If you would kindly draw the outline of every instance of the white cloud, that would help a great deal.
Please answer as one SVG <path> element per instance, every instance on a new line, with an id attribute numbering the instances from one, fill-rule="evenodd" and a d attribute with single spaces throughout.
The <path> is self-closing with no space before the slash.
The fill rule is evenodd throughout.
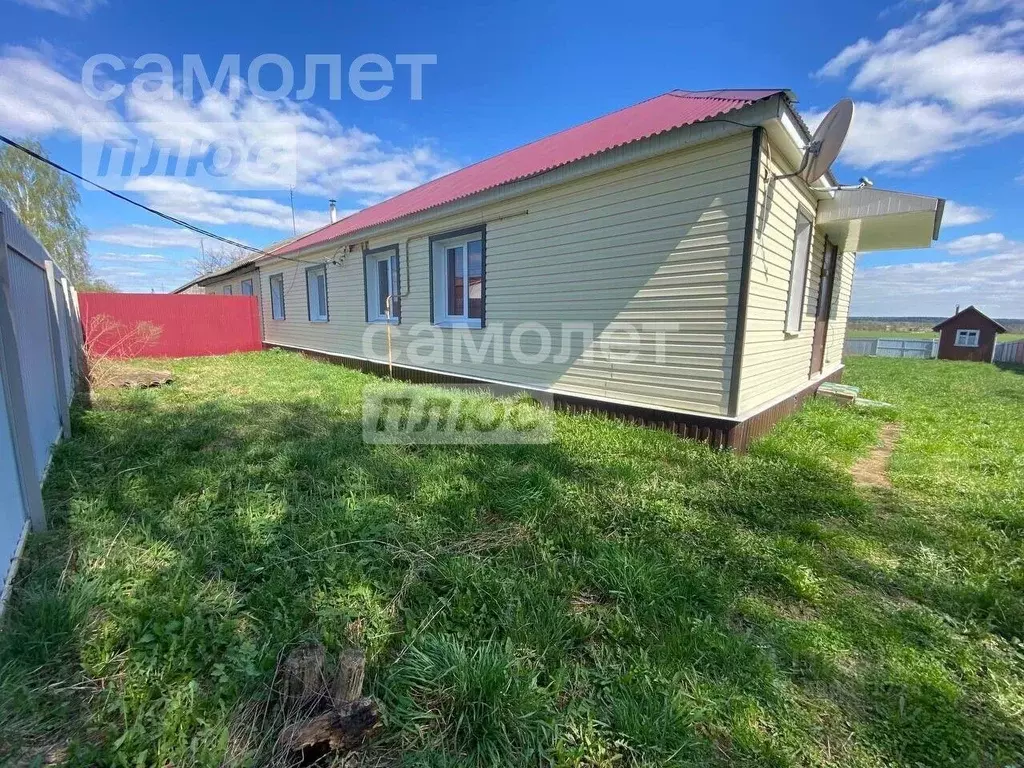
<path id="1" fill-rule="evenodd" d="M 360 200 L 386 198 L 455 169 L 428 141 L 397 147 L 355 126 L 343 125 L 329 112 L 311 104 L 287 99 L 267 101 L 254 97 L 241 80 L 232 79 L 225 90 L 200 93 L 193 102 L 184 97 L 181 83 L 168 83 L 169 99 L 139 98 L 129 87 L 118 101 L 106 102 L 91 99 L 79 82 L 80 76 L 60 64 L 54 51 L 13 47 L 0 51 L 0 128 L 15 135 L 79 135 L 91 143 L 133 138 L 154 141 L 156 149 L 179 157 L 173 176 L 161 175 L 100 180 L 135 193 L 150 206 L 181 219 L 213 226 L 247 225 L 292 234 L 291 206 L 254 193 L 267 190 L 288 191 L 324 199 L 323 210 L 297 210 L 294 224 L 301 233 L 329 224 L 325 199 L 336 198 L 354 209 Z M 233 168 L 226 178 L 207 179 L 194 175 L 181 175 L 183 148 L 193 142 L 209 151 L 211 143 L 222 141 L 248 148 L 256 146 L 287 155 L 285 175 L 245 162 Z M 93 241 L 147 249 L 198 246 L 198 236 L 171 228 L 134 225 L 94 234 Z"/>
<path id="2" fill-rule="evenodd" d="M 150 206 L 181 219 L 213 225 L 245 225 L 292 233 L 292 215 L 290 206 L 267 198 L 220 192 L 204 189 L 176 179 L 161 177 L 147 177 L 128 182 L 125 187 L 130 191 L 140 192 Z M 295 214 L 296 226 L 300 232 L 318 228 L 329 222 L 326 209 L 322 212 L 297 210 Z"/>
<path id="3" fill-rule="evenodd" d="M 121 292 L 166 292 L 188 281 L 190 272 L 186 265 L 168 265 L 159 269 L 154 269 L 148 265 L 144 268 L 133 266 L 99 264 L 93 270 L 96 277 L 110 283 Z"/>
<path id="4" fill-rule="evenodd" d="M 861 38 L 855 43 L 846 47 L 838 54 L 821 67 L 817 74 L 826 77 L 837 77 L 845 74 L 849 67 L 865 58 L 875 46 L 868 38 Z"/>
<path id="5" fill-rule="evenodd" d="M 929 165 L 939 155 L 1001 138 L 1024 129 L 1024 115 L 1006 118 L 986 113 L 958 114 L 937 103 L 914 102 L 905 104 L 888 101 L 880 103 L 857 102 L 854 123 L 844 145 L 840 160 L 851 165 L 864 168 L 882 165 Z M 812 125 L 820 121 L 822 113 L 808 113 L 807 118 Z"/>
<path id="6" fill-rule="evenodd" d="M 99 124 L 108 124 L 105 134 L 111 130 L 120 131 L 120 115 L 106 103 L 93 99 L 84 91 L 80 82 L 73 80 L 61 73 L 48 54 L 16 45 L 4 49 L 0 61 L 0 127 L 8 134 L 42 137 L 54 134 L 82 134 L 90 140 L 101 140 L 107 137 L 94 131 Z"/>
<path id="7" fill-rule="evenodd" d="M 133 224 L 91 233 L 90 241 L 136 248 L 149 249 L 172 248 L 199 248 L 200 236 L 184 228 Z"/>
<path id="8" fill-rule="evenodd" d="M 942 221 L 942 227 L 950 227 L 968 225 L 980 222 L 991 218 L 991 213 L 984 209 L 977 207 L 960 204 L 948 199 L 945 204 Z"/>
<path id="9" fill-rule="evenodd" d="M 453 165 L 439 156 L 431 146 L 422 144 L 407 148 L 390 146 L 377 136 L 352 126 L 344 126 L 326 110 L 288 99 L 269 101 L 255 98 L 239 80 L 233 80 L 225 92 L 209 92 L 196 102 L 190 104 L 178 90 L 170 99 L 141 99 L 129 92 L 126 101 L 127 115 L 163 146 L 176 149 L 184 141 L 204 142 L 221 141 L 268 150 L 283 158 L 292 178 L 284 180 L 281 173 L 270 173 L 250 163 L 242 163 L 230 178 L 238 190 L 283 189 L 292 186 L 301 193 L 326 197 L 348 192 L 363 194 L 393 195 L 454 169 Z"/>
<path id="10" fill-rule="evenodd" d="M 129 263 L 146 263 L 150 264 L 159 263 L 164 263 L 168 261 L 167 257 L 161 254 L 145 253 L 134 254 L 128 253 L 122 253 L 108 252 L 102 254 L 90 256 L 93 262 L 114 263 L 120 264 Z"/>
<path id="11" fill-rule="evenodd" d="M 106 0 L 13 0 L 19 4 L 41 10 L 54 12 L 65 16 L 81 18 L 91 13 L 97 8 L 106 4 Z"/>
<path id="12" fill-rule="evenodd" d="M 286 190 L 293 186 L 297 192 L 327 198 L 351 194 L 359 196 L 391 196 L 455 169 L 429 142 L 420 142 L 404 147 L 391 145 L 376 135 L 354 126 L 343 126 L 329 111 L 287 98 L 269 101 L 254 97 L 242 81 L 232 78 L 225 91 L 202 92 L 192 103 L 184 98 L 180 83 L 167 85 L 168 99 L 138 97 L 130 86 L 119 101 L 94 100 L 83 88 L 81 74 L 58 62 L 58 52 L 45 48 L 37 50 L 15 45 L 0 51 L 0 127 L 9 134 L 34 136 L 73 135 L 101 145 L 104 141 L 132 138 L 155 141 L 157 148 L 181 155 L 183 147 L 207 147 L 215 141 L 286 155 L 285 174 L 243 162 L 218 184 L 218 190 Z M 191 181 L 204 184 L 198 176 Z"/>
<path id="13" fill-rule="evenodd" d="M 107 267 L 100 265 L 94 269 L 95 274 L 106 280 L 114 280 L 128 278 L 146 278 L 150 276 L 149 272 L 143 270 L 129 269 L 118 267 Z"/>
<path id="14" fill-rule="evenodd" d="M 1019 108 L 1024 102 L 1024 4 L 1010 0 L 946 0 L 890 30 L 878 41 L 863 38 L 844 49 L 816 72 L 819 77 L 836 78 L 852 74 L 851 89 L 870 95 L 858 101 L 854 123 L 842 156 L 843 162 L 862 167 L 891 165 L 921 167 L 930 164 L 937 156 L 1024 132 L 1024 119 Z"/>
<path id="15" fill-rule="evenodd" d="M 940 247 L 953 254 L 974 254 L 998 249 L 1013 243 L 1000 233 L 988 233 L 965 236 L 946 243 L 940 244 Z"/>
<path id="16" fill-rule="evenodd" d="M 1018 317 L 1021 313 L 1021 296 L 1024 292 L 1024 243 L 1004 239 L 1001 247 L 993 248 L 995 252 L 973 259 L 905 264 L 857 269 L 853 290 L 852 315 L 859 316 L 942 316 L 951 314 L 956 305 L 975 305 L 991 317 Z"/>
<path id="17" fill-rule="evenodd" d="M 919 49 L 878 50 L 865 60 L 851 86 L 856 89 L 878 89 L 902 100 L 931 99 L 946 101 L 963 110 L 972 110 L 998 105 L 1012 105 L 1024 102 L 1024 52 L 1015 47 L 1024 23 L 1015 21 L 1002 27 L 979 26 L 967 33 L 950 37 Z"/>

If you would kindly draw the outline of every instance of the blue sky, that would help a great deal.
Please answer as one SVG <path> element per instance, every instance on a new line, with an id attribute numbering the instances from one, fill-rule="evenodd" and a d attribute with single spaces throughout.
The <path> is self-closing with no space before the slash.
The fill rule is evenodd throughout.
<path id="1" fill-rule="evenodd" d="M 205 123 L 230 132 L 263 120 L 296 131 L 298 152 L 295 200 L 300 230 L 327 222 L 327 198 L 335 197 L 342 212 L 357 209 L 442 173 L 673 88 L 788 87 L 798 94 L 798 108 L 812 120 L 841 96 L 851 96 L 859 105 L 854 127 L 836 170 L 844 183 L 868 174 L 878 186 L 941 196 L 951 200 L 941 240 L 928 250 L 861 255 L 854 295 L 854 314 L 947 314 L 955 304 L 974 303 L 996 316 L 1024 316 L 1024 111 L 1024 8 L 1019 0 L 904 1 L 899 3 L 739 2 L 728 4 L 646 3 L 642 12 L 624 12 L 621 3 L 522 2 L 495 9 L 484 3 L 396 3 L 248 2 L 241 14 L 236 3 L 191 2 L 138 3 L 127 0 L 0 0 L 0 128 L 6 135 L 39 137 L 54 158 L 78 170 L 82 163 L 81 135 L 98 122 L 163 121 L 186 134 L 201 133 Z M 90 251 L 97 274 L 125 290 L 169 290 L 190 278 L 197 238 L 99 192 L 84 190 L 82 214 L 92 232 Z M 128 185 L 129 195 L 226 236 L 262 246 L 292 234 L 287 191 L 261 189 L 251 177 L 235 189 L 206 189 L 185 179 L 157 178 Z M 436 54 L 438 63 L 423 68 L 422 99 L 413 100 L 407 67 L 396 67 L 392 93 L 378 101 L 359 100 L 345 84 L 340 99 L 332 101 L 324 68 L 310 100 L 299 100 L 307 54 L 340 54 L 344 76 L 357 55 L 377 53 L 394 62 L 398 54 Z M 239 54 L 243 76 L 255 56 L 281 53 L 295 67 L 296 83 L 286 99 L 264 102 L 243 91 L 229 95 L 196 92 L 191 103 L 181 95 L 182 56 L 197 53 L 212 77 L 225 55 Z M 126 62 L 125 83 L 139 57 L 154 53 L 169 57 L 175 75 L 173 100 L 142 103 L 128 96 L 104 103 L 87 96 L 81 86 L 83 63 L 95 54 L 111 54 Z"/>

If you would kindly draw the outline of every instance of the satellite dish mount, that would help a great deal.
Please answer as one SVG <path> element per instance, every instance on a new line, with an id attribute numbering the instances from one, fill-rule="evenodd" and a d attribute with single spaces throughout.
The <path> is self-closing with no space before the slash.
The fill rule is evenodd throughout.
<path id="1" fill-rule="evenodd" d="M 775 176 L 775 180 L 793 177 L 798 177 L 811 185 L 827 173 L 839 154 L 849 130 L 854 114 L 854 103 L 848 98 L 844 98 L 835 104 L 820 123 L 805 150 L 800 167 L 793 173 Z"/>

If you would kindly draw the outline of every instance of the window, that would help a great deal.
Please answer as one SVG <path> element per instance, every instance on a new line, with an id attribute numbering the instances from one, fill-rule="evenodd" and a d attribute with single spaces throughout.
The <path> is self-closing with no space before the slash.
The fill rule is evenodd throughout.
<path id="1" fill-rule="evenodd" d="M 960 347 L 978 347 L 980 334 L 979 330 L 958 329 L 957 332 L 954 345 Z"/>
<path id="2" fill-rule="evenodd" d="M 365 295 L 366 317 L 367 322 L 387 322 L 389 318 L 393 322 L 399 322 L 401 315 L 401 291 L 400 262 L 398 254 L 398 246 L 396 245 L 364 252 Z"/>
<path id="3" fill-rule="evenodd" d="M 272 319 L 277 320 L 285 320 L 285 304 L 284 295 L 283 274 L 276 274 L 269 277 L 271 299 Z"/>
<path id="4" fill-rule="evenodd" d="M 456 325 L 474 328 L 482 327 L 484 320 L 485 286 L 485 234 L 481 228 L 470 231 L 431 238 L 432 270 L 433 321 L 443 325 Z"/>
<path id="5" fill-rule="evenodd" d="M 800 210 L 797 215 L 797 220 L 794 238 L 794 250 L 787 305 L 785 329 L 787 333 L 797 333 L 801 330 L 805 298 L 805 288 L 811 244 L 812 220 Z"/>
<path id="6" fill-rule="evenodd" d="M 252 296 L 254 292 L 253 285 L 253 281 L 251 278 L 249 279 L 242 280 L 241 285 L 241 294 L 244 296 Z"/>
<path id="7" fill-rule="evenodd" d="M 231 284 L 225 285 L 222 290 L 222 294 L 225 295 L 232 295 L 233 292 Z"/>
<path id="8" fill-rule="evenodd" d="M 306 278 L 308 319 L 313 322 L 326 322 L 330 319 L 328 313 L 327 290 L 326 265 L 319 265 L 306 269 Z"/>

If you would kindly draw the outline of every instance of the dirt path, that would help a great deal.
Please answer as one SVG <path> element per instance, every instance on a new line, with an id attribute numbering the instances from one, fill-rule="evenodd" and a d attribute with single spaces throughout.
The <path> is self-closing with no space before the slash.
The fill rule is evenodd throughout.
<path id="1" fill-rule="evenodd" d="M 889 489 L 893 487 L 888 474 L 889 460 L 900 434 L 900 426 L 895 423 L 887 423 L 881 428 L 879 444 L 875 446 L 867 456 L 856 461 L 850 471 L 857 486 Z"/>

